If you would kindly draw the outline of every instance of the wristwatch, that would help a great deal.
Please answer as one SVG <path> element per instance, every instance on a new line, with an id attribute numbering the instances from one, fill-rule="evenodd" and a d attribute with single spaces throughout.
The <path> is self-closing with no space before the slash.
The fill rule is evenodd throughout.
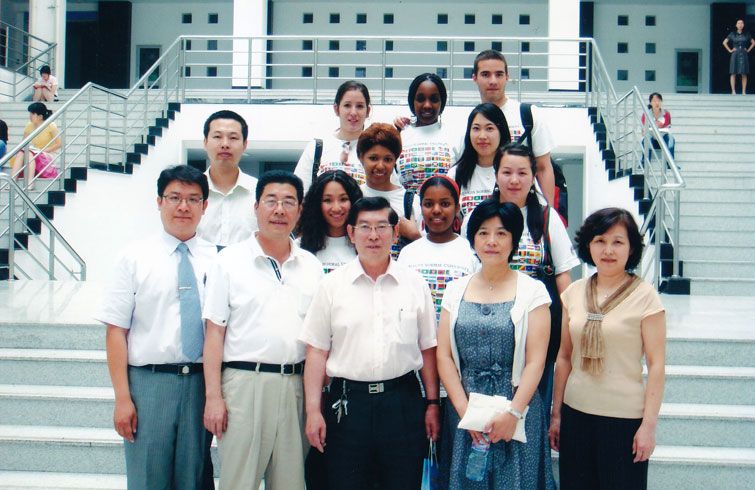
<path id="1" fill-rule="evenodd" d="M 524 418 L 523 414 L 514 408 L 510 406 L 505 410 L 505 411 L 520 420 Z"/>
<path id="2" fill-rule="evenodd" d="M 440 400 L 438 399 L 425 399 L 425 402 L 426 406 L 435 405 L 440 406 Z"/>

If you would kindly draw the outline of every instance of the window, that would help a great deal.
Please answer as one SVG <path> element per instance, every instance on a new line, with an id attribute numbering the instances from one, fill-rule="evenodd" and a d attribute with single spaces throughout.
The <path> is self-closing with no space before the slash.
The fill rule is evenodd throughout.
<path id="1" fill-rule="evenodd" d="M 521 45 L 521 51 L 524 52 L 530 52 L 531 49 L 530 42 L 522 42 Z"/>
<path id="2" fill-rule="evenodd" d="M 355 67 L 355 78 L 365 78 L 366 76 L 366 67 Z"/>
<path id="3" fill-rule="evenodd" d="M 465 67 L 463 71 L 463 77 L 466 79 L 471 79 L 473 74 L 473 68 L 471 67 Z"/>
<path id="4" fill-rule="evenodd" d="M 446 41 L 437 41 L 436 44 L 436 51 L 441 52 L 449 51 L 448 50 L 448 42 Z"/>
<path id="5" fill-rule="evenodd" d="M 387 67 L 385 68 L 384 77 L 387 78 L 393 78 L 394 74 L 394 70 L 393 67 Z"/>
<path id="6" fill-rule="evenodd" d="M 629 19 L 628 15 L 619 15 L 617 18 L 617 25 L 622 26 L 628 26 L 629 24 Z"/>
<path id="7" fill-rule="evenodd" d="M 312 77 L 313 69 L 311 66 L 303 66 L 301 70 L 301 76 L 309 78 Z"/>
<path id="8" fill-rule="evenodd" d="M 184 76 L 186 77 L 190 77 L 191 75 L 191 67 L 188 66 L 184 68 Z"/>
<path id="9" fill-rule="evenodd" d="M 394 24 L 394 14 L 390 13 L 391 14 L 386 13 L 388 14 L 384 14 L 383 20 L 384 24 Z"/>
<path id="10" fill-rule="evenodd" d="M 328 76 L 331 78 L 338 78 L 339 76 L 339 67 L 329 67 L 328 70 Z"/>
<path id="11" fill-rule="evenodd" d="M 394 41 L 390 40 L 386 40 L 385 43 L 385 51 L 393 51 L 394 49 Z"/>
<path id="12" fill-rule="evenodd" d="M 207 50 L 210 51 L 214 51 L 218 49 L 218 41 L 216 40 L 208 40 L 207 43 Z"/>
<path id="13" fill-rule="evenodd" d="M 359 24 L 366 24 L 367 22 L 367 14 L 365 13 L 357 13 L 356 16 L 356 23 Z"/>
<path id="14" fill-rule="evenodd" d="M 329 41 L 329 50 L 340 50 L 340 41 L 336 40 L 333 40 Z"/>
<path id="15" fill-rule="evenodd" d="M 494 41 L 492 42 L 491 43 L 491 49 L 498 51 L 502 51 L 502 42 L 500 41 Z"/>
<path id="16" fill-rule="evenodd" d="M 209 13 L 208 16 L 208 24 L 218 24 L 219 22 L 219 15 L 216 13 Z"/>
<path id="17" fill-rule="evenodd" d="M 367 47 L 367 41 L 365 40 L 357 40 L 355 44 L 356 51 L 366 51 Z"/>
<path id="18" fill-rule="evenodd" d="M 187 50 L 187 51 L 192 49 L 192 41 L 190 40 L 185 40 L 185 50 Z"/>
<path id="19" fill-rule="evenodd" d="M 645 70 L 645 81 L 651 82 L 655 82 L 656 80 L 656 71 L 654 70 Z"/>
<path id="20" fill-rule="evenodd" d="M 622 81 L 627 81 L 628 79 L 628 70 L 623 70 L 623 69 L 617 71 L 617 80 Z"/>
<path id="21" fill-rule="evenodd" d="M 628 53 L 628 43 L 626 42 L 619 42 L 617 45 L 617 53 L 621 54 L 625 54 Z"/>
<path id="22" fill-rule="evenodd" d="M 437 24 L 448 24 L 448 14 L 438 14 L 437 17 Z"/>
<path id="23" fill-rule="evenodd" d="M 648 26 L 656 26 L 656 17 L 652 15 L 648 15 L 646 16 L 645 17 L 645 25 Z"/>
<path id="24" fill-rule="evenodd" d="M 502 14 L 492 14 L 491 23 L 494 25 L 501 25 L 502 23 Z"/>
<path id="25" fill-rule="evenodd" d="M 185 24 L 191 24 L 192 22 L 192 14 L 190 13 L 183 13 L 182 16 L 182 23 Z"/>
<path id="26" fill-rule="evenodd" d="M 313 22 L 313 13 L 303 13 L 302 23 L 305 24 L 312 24 Z"/>
<path id="27" fill-rule="evenodd" d="M 520 73 L 521 73 L 520 79 L 521 78 L 522 80 L 526 80 L 530 78 L 530 70 L 527 68 L 522 68 Z"/>
<path id="28" fill-rule="evenodd" d="M 340 23 L 340 14 L 338 13 L 331 13 L 329 17 L 329 23 L 333 24 L 337 24 Z"/>
<path id="29" fill-rule="evenodd" d="M 443 67 L 438 67 L 440 68 L 436 68 L 436 75 L 437 75 L 441 78 L 447 78 L 447 68 Z"/>
<path id="30" fill-rule="evenodd" d="M 475 14 L 465 14 L 464 19 L 464 23 L 467 24 L 475 24 L 476 20 L 476 18 Z"/>
<path id="31" fill-rule="evenodd" d="M 648 54 L 655 54 L 656 52 L 656 43 L 645 43 L 645 53 Z"/>
<path id="32" fill-rule="evenodd" d="M 206 69 L 206 73 L 207 77 L 216 77 L 217 75 L 217 67 L 212 66 L 208 66 Z"/>
<path id="33" fill-rule="evenodd" d="M 303 40 L 302 43 L 302 47 L 301 49 L 305 51 L 309 51 L 313 50 L 313 41 L 311 40 Z"/>
<path id="34" fill-rule="evenodd" d="M 530 15 L 526 14 L 520 14 L 519 17 L 519 25 L 529 25 L 530 23 Z"/>
<path id="35" fill-rule="evenodd" d="M 475 42 L 471 41 L 465 41 L 464 44 L 464 51 L 467 52 L 471 52 L 475 51 Z"/>

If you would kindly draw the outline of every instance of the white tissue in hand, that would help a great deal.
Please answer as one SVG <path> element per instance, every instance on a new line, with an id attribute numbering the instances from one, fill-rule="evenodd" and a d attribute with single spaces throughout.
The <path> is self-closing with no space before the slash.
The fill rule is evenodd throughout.
<path id="1" fill-rule="evenodd" d="M 511 403 L 506 397 L 500 396 L 492 396 L 476 393 L 470 393 L 467 409 L 458 426 L 461 429 L 482 432 L 488 432 L 493 418 L 497 415 L 505 412 L 510 407 Z M 525 431 L 525 420 L 529 407 L 525 407 L 522 418 L 518 422 L 512 439 L 523 443 L 527 442 Z"/>

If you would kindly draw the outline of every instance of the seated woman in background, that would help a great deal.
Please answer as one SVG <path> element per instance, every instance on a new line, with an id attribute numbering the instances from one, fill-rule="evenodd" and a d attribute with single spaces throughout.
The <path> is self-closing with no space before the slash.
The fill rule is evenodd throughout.
<path id="1" fill-rule="evenodd" d="M 449 170 L 448 175 L 454 178 L 460 189 L 460 211 L 462 217 L 469 215 L 476 205 L 492 195 L 495 184 L 494 156 L 503 145 L 511 141 L 509 129 L 502 111 L 493 103 L 484 103 L 475 107 L 470 113 L 464 139 L 464 150 L 456 164 Z"/>
<path id="2" fill-rule="evenodd" d="M 408 191 L 391 180 L 395 172 L 396 159 L 401 155 L 402 143 L 401 138 L 397 130 L 393 125 L 381 123 L 374 123 L 360 135 L 357 145 L 357 153 L 364 169 L 366 181 L 361 187 L 364 197 L 383 197 L 389 202 L 392 208 L 399 216 L 399 238 L 392 248 L 392 257 L 396 259 L 402 247 L 420 237 L 419 221 L 421 216 L 419 200 L 415 194 Z"/>
<path id="3" fill-rule="evenodd" d="M 552 448 L 560 452 L 559 461 L 560 486 L 563 490 L 582 489 L 640 490 L 647 488 L 648 459 L 655 449 L 655 429 L 663 395 L 665 374 L 665 341 L 666 335 L 664 308 L 654 287 L 630 272 L 639 265 L 642 255 L 643 241 L 634 218 L 625 209 L 607 208 L 595 212 L 586 219 L 575 238 L 580 259 L 597 268 L 596 274 L 575 282 L 562 293 L 563 317 L 561 345 L 556 366 L 550 439 Z M 647 385 L 643 383 L 643 355 L 647 366 Z"/>
<path id="4" fill-rule="evenodd" d="M 51 123 L 31 141 L 29 148 L 29 157 L 28 161 L 29 171 L 26 178 L 30 188 L 33 188 L 32 176 L 48 179 L 58 176 L 58 170 L 54 165 L 52 153 L 60 149 L 61 143 L 56 125 Z M 53 114 L 42 102 L 34 102 L 28 106 L 29 117 L 30 121 L 24 129 L 24 139 L 28 136 Z M 20 179 L 24 174 L 23 170 L 24 162 L 24 150 L 20 150 L 15 157 L 12 169 L 12 176 Z"/>
<path id="5" fill-rule="evenodd" d="M 296 166 L 294 173 L 301 178 L 306 193 L 315 177 L 329 170 L 343 170 L 360 184 L 365 182 L 364 170 L 358 158 L 356 151 L 357 141 L 364 128 L 365 122 L 371 111 L 369 91 L 364 84 L 353 80 L 342 83 L 337 90 L 333 107 L 335 113 L 339 119 L 339 128 L 334 132 L 325 134 L 319 139 L 315 139 L 306 146 Z"/>
<path id="6" fill-rule="evenodd" d="M 410 85 L 408 95 L 408 102 L 410 110 L 413 115 L 411 119 L 405 117 L 396 119 L 395 124 L 401 132 L 403 150 L 396 167 L 403 187 L 415 193 L 426 179 L 437 174 L 446 174 L 450 168 L 458 159 L 458 151 L 453 144 L 459 137 L 454 138 L 441 124 L 441 115 L 447 102 L 447 90 L 441 78 L 431 73 L 423 73 L 415 78 Z"/>
<path id="7" fill-rule="evenodd" d="M 40 78 L 33 84 L 34 92 L 31 99 L 34 101 L 41 101 L 52 102 L 58 100 L 58 81 L 56 77 L 52 75 L 50 66 L 45 65 L 40 68 Z"/>
<path id="8" fill-rule="evenodd" d="M 555 489 L 547 438 L 547 426 L 537 387 L 543 371 L 549 336 L 549 295 L 542 283 L 510 268 L 509 263 L 516 252 L 523 228 L 522 214 L 514 204 L 488 199 L 477 206 L 470 216 L 467 237 L 481 261 L 480 271 L 451 282 L 444 293 L 438 337 L 437 357 L 439 375 L 454 409 L 448 411 L 456 426 L 467 410 L 470 393 L 504 396 L 512 402 L 510 408 L 492 419 L 487 434 L 456 429 L 454 437 L 449 489 Z M 473 441 L 477 447 L 490 445 L 486 457 L 486 470 L 474 477 L 469 473 Z M 517 425 L 523 418 L 526 443 L 512 440 Z"/>
<path id="9" fill-rule="evenodd" d="M 670 131 L 671 121 L 671 116 L 669 112 L 662 107 L 663 99 L 660 93 L 655 92 L 649 95 L 649 102 L 648 109 L 650 109 L 653 116 L 653 123 L 655 124 L 662 136 L 664 141 L 669 149 L 671 156 L 674 157 L 675 144 L 675 140 Z M 644 113 L 642 116 L 643 133 L 645 131 L 644 127 L 646 122 Z M 653 145 L 656 149 L 659 148 L 655 140 Z"/>
<path id="10" fill-rule="evenodd" d="M 305 195 L 301 215 L 295 233 L 299 238 L 301 247 L 314 254 L 322 263 L 325 274 L 331 271 L 356 257 L 356 252 L 348 237 L 346 229 L 346 220 L 352 204 L 362 197 L 362 193 L 357 182 L 342 170 L 330 170 L 318 176 Z"/>

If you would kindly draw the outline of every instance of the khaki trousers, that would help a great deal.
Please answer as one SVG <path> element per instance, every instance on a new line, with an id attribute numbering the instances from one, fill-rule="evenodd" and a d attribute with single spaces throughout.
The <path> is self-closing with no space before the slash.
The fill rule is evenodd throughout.
<path id="1" fill-rule="evenodd" d="M 304 488 L 304 456 L 309 447 L 304 434 L 304 395 L 301 375 L 284 375 L 272 373 L 263 373 L 227 368 L 222 372 L 222 391 L 228 412 L 228 427 L 218 445 L 220 456 L 220 487 L 224 490 L 247 489 L 258 489 L 264 476 L 267 490 L 296 490 Z"/>

